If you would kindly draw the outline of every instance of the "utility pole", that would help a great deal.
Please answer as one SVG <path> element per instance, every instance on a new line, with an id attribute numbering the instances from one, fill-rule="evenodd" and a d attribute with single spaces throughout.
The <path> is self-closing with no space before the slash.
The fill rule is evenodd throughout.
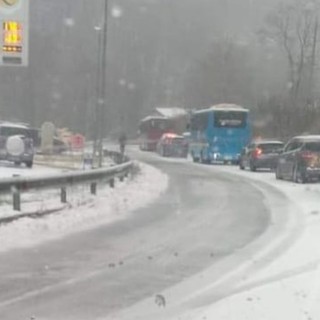
<path id="1" fill-rule="evenodd" d="M 98 131 L 99 135 L 98 139 L 99 161 L 99 167 L 102 167 L 103 159 L 103 142 L 105 131 L 104 129 L 105 125 L 105 118 L 107 105 L 106 100 L 106 78 L 107 56 L 107 44 L 108 22 L 108 0 L 104 0 L 104 5 L 102 21 L 102 32 L 101 47 L 100 64 L 99 62 L 100 68 L 100 77 L 98 85 L 98 102 L 97 100 L 98 108 Z"/>
<path id="2" fill-rule="evenodd" d="M 98 147 L 98 140 L 100 136 L 99 131 L 99 127 L 100 123 L 99 121 L 100 105 L 99 100 L 100 94 L 101 72 L 102 72 L 101 68 L 101 64 L 102 58 L 101 59 L 102 47 L 102 27 L 100 26 L 95 26 L 95 28 L 94 28 L 97 33 L 97 40 L 98 44 L 97 51 L 97 59 L 96 80 L 95 99 L 94 119 L 93 126 L 94 124 L 93 149 L 93 161 L 95 161 L 97 153 Z"/>

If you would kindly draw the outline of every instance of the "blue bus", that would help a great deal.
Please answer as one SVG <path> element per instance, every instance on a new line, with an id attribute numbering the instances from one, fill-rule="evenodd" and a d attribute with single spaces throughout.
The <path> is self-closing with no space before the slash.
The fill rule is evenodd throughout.
<path id="1" fill-rule="evenodd" d="M 191 116 L 190 131 L 190 140 L 189 149 L 194 162 L 210 163 L 212 162 L 237 163 L 242 149 L 249 143 L 251 136 L 251 130 L 249 118 L 249 110 L 237 105 L 231 104 L 220 104 L 212 107 L 195 111 Z"/>

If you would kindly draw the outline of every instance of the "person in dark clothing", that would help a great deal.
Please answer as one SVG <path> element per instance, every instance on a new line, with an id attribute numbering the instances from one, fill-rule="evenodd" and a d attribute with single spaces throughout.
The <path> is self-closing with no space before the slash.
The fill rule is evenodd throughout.
<path id="1" fill-rule="evenodd" d="M 120 152 L 122 155 L 123 157 L 125 150 L 126 143 L 127 141 L 127 137 L 125 133 L 123 131 L 120 135 L 119 140 Z"/>

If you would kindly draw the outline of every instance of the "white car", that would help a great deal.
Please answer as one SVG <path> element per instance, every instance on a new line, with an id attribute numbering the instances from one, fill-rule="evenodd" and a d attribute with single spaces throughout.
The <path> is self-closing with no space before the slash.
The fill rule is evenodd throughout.
<path id="1" fill-rule="evenodd" d="M 6 122 L 2 122 L 4 123 L 0 123 L 0 160 L 12 161 L 17 165 L 24 163 L 27 167 L 31 168 L 33 165 L 34 151 L 33 140 L 30 133 L 28 126 L 22 124 L 18 124 Z"/>

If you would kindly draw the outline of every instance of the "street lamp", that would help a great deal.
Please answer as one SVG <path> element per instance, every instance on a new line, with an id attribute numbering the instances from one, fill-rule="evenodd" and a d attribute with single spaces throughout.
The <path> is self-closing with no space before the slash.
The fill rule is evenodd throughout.
<path id="1" fill-rule="evenodd" d="M 95 157 L 98 148 L 99 156 L 98 166 L 102 168 L 103 156 L 103 143 L 105 122 L 105 118 L 107 106 L 106 99 L 106 79 L 107 57 L 107 44 L 108 28 L 108 24 L 109 0 L 104 0 L 104 6 L 102 16 L 102 26 L 96 26 L 95 29 L 98 34 L 98 57 L 97 84 L 96 93 L 97 97 L 96 104 L 95 139 L 93 151 Z M 111 13 L 113 18 L 120 18 L 122 15 L 122 11 L 120 7 L 113 7 Z M 98 141 L 98 146 L 97 143 L 97 139 Z"/>
<path id="2" fill-rule="evenodd" d="M 107 26 L 108 8 L 108 0 L 104 0 L 104 5 L 102 17 L 102 27 L 97 26 L 95 29 L 98 33 L 98 61 L 97 82 L 96 95 L 97 93 L 95 124 L 95 140 L 93 150 L 95 157 L 97 147 L 98 147 L 99 157 L 98 166 L 102 168 L 103 156 L 103 144 L 105 119 L 106 105 L 106 71 L 107 49 L 107 32 L 108 24 Z M 98 140 L 98 146 L 96 144 L 96 140 Z"/>
<path id="3" fill-rule="evenodd" d="M 96 31 L 97 35 L 97 41 L 98 45 L 97 50 L 97 66 L 96 75 L 95 96 L 96 100 L 95 102 L 94 117 L 93 126 L 94 124 L 93 137 L 93 161 L 95 161 L 98 146 L 97 145 L 100 134 L 99 133 L 99 115 L 100 111 L 99 100 L 100 91 L 101 71 L 101 64 L 102 40 L 102 36 L 101 38 L 102 32 L 102 27 L 100 26 L 95 26 L 94 29 Z"/>

